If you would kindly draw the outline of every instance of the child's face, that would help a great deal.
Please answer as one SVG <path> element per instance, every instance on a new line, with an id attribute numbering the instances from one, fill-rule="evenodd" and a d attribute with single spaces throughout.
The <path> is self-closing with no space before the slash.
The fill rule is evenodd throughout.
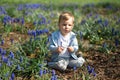
<path id="1" fill-rule="evenodd" d="M 74 24 L 73 22 L 73 18 L 72 17 L 67 20 L 61 20 L 59 24 L 59 28 L 63 36 L 67 35 L 73 28 Z"/>

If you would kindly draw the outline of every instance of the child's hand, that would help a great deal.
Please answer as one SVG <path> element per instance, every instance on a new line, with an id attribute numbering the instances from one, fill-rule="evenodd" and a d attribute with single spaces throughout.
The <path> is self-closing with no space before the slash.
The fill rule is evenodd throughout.
<path id="1" fill-rule="evenodd" d="M 68 52 L 73 52 L 74 50 L 75 49 L 71 46 L 67 48 Z"/>
<path id="2" fill-rule="evenodd" d="M 58 47 L 57 50 L 58 53 L 60 53 L 65 49 L 62 47 Z"/>

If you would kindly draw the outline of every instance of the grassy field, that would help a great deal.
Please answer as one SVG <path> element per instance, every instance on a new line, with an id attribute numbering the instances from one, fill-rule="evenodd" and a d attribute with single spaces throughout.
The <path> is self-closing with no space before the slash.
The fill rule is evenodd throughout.
<path id="1" fill-rule="evenodd" d="M 120 4 L 120 1 L 118 0 L 0 0 L 0 4 L 7 3 L 13 4 L 14 3 L 18 4 L 21 3 L 43 3 L 47 4 L 52 3 L 56 5 L 64 4 L 71 3 L 76 3 L 80 5 L 83 5 L 87 3 L 102 3 L 107 2 Z"/>
<path id="2" fill-rule="evenodd" d="M 0 80 L 119 80 L 120 78 L 120 67 L 119 69 L 120 63 L 119 64 L 120 59 L 120 4 L 119 6 L 120 2 L 119 0 L 0 0 Z M 76 34 L 78 41 L 79 45 L 79 49 L 78 52 L 82 54 L 86 61 L 86 62 L 82 67 L 75 70 L 76 69 L 70 69 L 69 68 L 67 72 L 60 72 L 56 70 L 55 69 L 56 73 L 55 74 L 54 70 L 47 67 L 46 64 L 49 58 L 49 53 L 48 46 L 47 48 L 49 38 L 48 37 L 49 34 L 57 29 L 58 29 L 58 18 L 61 11 L 69 11 L 73 13 L 75 17 L 75 26 L 73 30 Z"/>

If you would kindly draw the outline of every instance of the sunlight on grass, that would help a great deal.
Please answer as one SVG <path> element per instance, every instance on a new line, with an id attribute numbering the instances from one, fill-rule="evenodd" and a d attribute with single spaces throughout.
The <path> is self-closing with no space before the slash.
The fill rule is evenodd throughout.
<path id="1" fill-rule="evenodd" d="M 12 3 L 10 4 L 17 3 L 15 4 L 24 3 L 43 3 L 47 4 L 51 3 L 55 5 L 66 4 L 71 3 L 75 3 L 81 5 L 83 5 L 87 3 L 102 3 L 107 2 L 120 4 L 120 1 L 118 0 L 113 0 L 115 1 L 111 0 L 0 0 L 0 4 L 3 3 Z"/>

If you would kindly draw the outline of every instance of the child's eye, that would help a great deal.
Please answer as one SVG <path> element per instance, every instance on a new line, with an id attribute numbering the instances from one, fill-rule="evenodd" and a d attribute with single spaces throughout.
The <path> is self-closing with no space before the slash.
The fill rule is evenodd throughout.
<path id="1" fill-rule="evenodd" d="M 69 24 L 69 26 L 72 26 L 72 24 Z"/>
<path id="2" fill-rule="evenodd" d="M 68 24 L 63 24 L 63 26 L 66 26 Z"/>
<path id="3" fill-rule="evenodd" d="M 68 26 L 66 25 L 71 26 L 72 26 L 72 24 L 63 24 L 63 26 Z"/>

